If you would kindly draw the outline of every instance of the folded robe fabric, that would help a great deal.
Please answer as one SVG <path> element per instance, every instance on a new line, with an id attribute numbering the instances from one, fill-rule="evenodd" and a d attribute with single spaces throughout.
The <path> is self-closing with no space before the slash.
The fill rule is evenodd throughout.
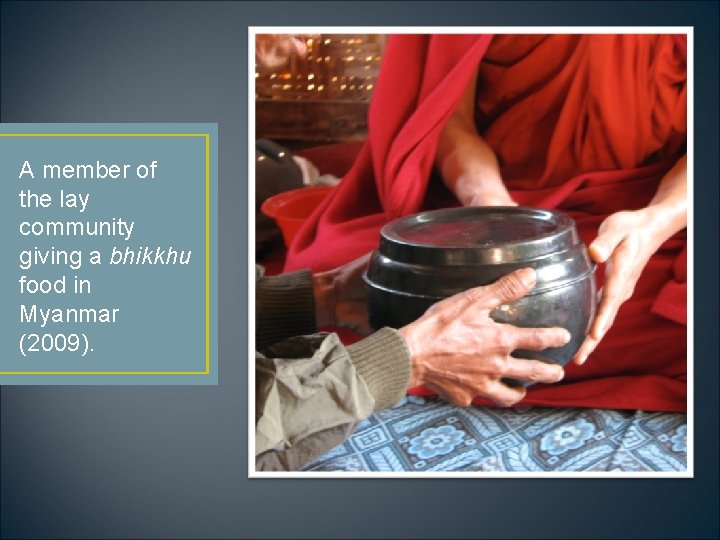
<path id="1" fill-rule="evenodd" d="M 393 219 L 427 209 L 459 205 L 432 170 L 440 132 L 474 74 L 478 70 L 476 123 L 479 131 L 497 155 L 503 178 L 514 200 L 520 204 L 564 211 L 574 218 L 583 241 L 592 242 L 602 221 L 614 212 L 643 208 L 652 199 L 660 180 L 684 152 L 686 135 L 686 45 L 682 35 L 403 35 L 390 38 L 369 113 L 369 137 L 342 183 L 303 227 L 288 253 L 286 269 L 310 268 L 317 271 L 339 266 L 377 247 L 380 227 Z M 631 299 L 624 303 L 613 326 L 583 367 L 568 366 L 562 384 L 532 386 L 524 404 L 681 411 L 686 409 L 686 245 L 685 230 L 668 240 L 647 264 Z M 597 269 L 598 286 L 602 286 L 604 267 Z"/>

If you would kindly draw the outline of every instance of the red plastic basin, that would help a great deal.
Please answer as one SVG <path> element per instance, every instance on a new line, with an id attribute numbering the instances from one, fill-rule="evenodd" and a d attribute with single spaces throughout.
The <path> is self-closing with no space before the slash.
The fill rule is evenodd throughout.
<path id="1" fill-rule="evenodd" d="M 265 215 L 274 219 L 281 231 L 285 245 L 289 247 L 295 235 L 302 225 L 313 212 L 334 188 L 330 186 L 318 186 L 301 188 L 284 192 L 269 198 L 261 205 L 261 210 Z"/>

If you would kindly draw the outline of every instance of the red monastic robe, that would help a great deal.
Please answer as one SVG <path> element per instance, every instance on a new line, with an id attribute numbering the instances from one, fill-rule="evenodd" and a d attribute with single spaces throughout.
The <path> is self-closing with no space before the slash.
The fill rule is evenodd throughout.
<path id="1" fill-rule="evenodd" d="M 476 126 L 497 155 L 503 178 L 514 200 L 520 204 L 564 211 L 575 219 L 581 236 L 588 245 L 595 237 L 601 221 L 614 212 L 640 208 L 649 203 L 661 178 L 684 152 L 686 136 L 686 49 L 683 37 L 650 35 L 404 35 L 390 38 L 369 113 L 369 136 L 353 166 L 339 186 L 303 228 L 289 251 L 285 270 L 308 268 L 318 271 L 341 265 L 377 247 L 380 227 L 393 219 L 427 209 L 459 205 L 432 170 L 440 132 L 479 65 Z M 631 299 L 623 304 L 613 326 L 584 366 L 567 366 L 563 383 L 532 386 L 523 404 L 679 411 L 686 410 L 686 239 L 684 230 L 666 242 L 647 264 Z M 597 268 L 598 286 L 602 286 L 604 267 Z"/>

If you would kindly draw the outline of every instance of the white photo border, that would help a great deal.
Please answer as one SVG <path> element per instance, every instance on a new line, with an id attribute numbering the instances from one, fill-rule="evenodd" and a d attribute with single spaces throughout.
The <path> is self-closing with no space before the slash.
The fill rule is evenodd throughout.
<path id="1" fill-rule="evenodd" d="M 693 340 L 694 288 L 693 284 L 694 236 L 694 109 L 693 105 L 694 85 L 694 40 L 693 27 L 643 27 L 525 26 L 419 27 L 347 26 L 253 26 L 248 28 L 248 243 L 248 439 L 248 478 L 495 478 L 694 478 L 694 359 Z M 255 356 L 255 168 L 254 163 L 256 134 L 255 129 L 255 41 L 256 34 L 343 34 L 354 33 L 377 34 L 682 34 L 687 35 L 687 166 L 688 181 L 687 270 L 687 328 L 687 467 L 685 471 L 651 472 L 647 471 L 489 472 L 476 471 L 438 472 L 377 472 L 373 471 L 351 472 L 321 472 L 317 471 L 269 472 L 255 470 L 255 373 L 253 360 Z"/>

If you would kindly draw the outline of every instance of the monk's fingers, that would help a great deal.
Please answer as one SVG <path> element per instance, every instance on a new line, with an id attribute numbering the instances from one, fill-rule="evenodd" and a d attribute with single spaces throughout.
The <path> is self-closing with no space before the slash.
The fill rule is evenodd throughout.
<path id="1" fill-rule="evenodd" d="M 596 314 L 589 332 L 580 348 L 573 358 L 573 362 L 578 365 L 582 365 L 604 337 L 607 331 L 612 325 L 621 305 L 632 293 L 634 283 L 628 284 L 626 280 L 630 276 L 624 271 L 618 271 L 617 266 L 612 260 L 609 265 L 604 285 L 602 289 Z"/>
<path id="2" fill-rule="evenodd" d="M 588 357 L 594 350 L 600 341 L 588 335 L 575 355 L 572 360 L 575 364 L 580 365 L 584 364 Z"/>
<path id="3" fill-rule="evenodd" d="M 512 357 L 508 357 L 505 365 L 503 377 L 518 379 L 529 382 L 537 382 L 550 384 L 560 381 L 564 376 L 564 370 L 560 365 L 537 360 L 523 359 Z"/>
<path id="4" fill-rule="evenodd" d="M 636 271 L 635 262 L 621 245 L 618 252 L 614 254 L 606 270 L 606 277 L 598 309 L 590 331 L 591 336 L 598 341 L 602 339 L 607 331 L 612 325 L 622 303 L 632 296 L 639 272 Z"/>
<path id="5" fill-rule="evenodd" d="M 603 263 L 609 259 L 617 247 L 627 235 L 628 226 L 628 222 L 631 216 L 631 212 L 618 212 L 605 219 L 599 228 L 598 235 L 594 241 L 592 241 L 588 247 L 588 251 L 593 261 L 597 263 Z"/>
<path id="6" fill-rule="evenodd" d="M 620 304 L 617 300 L 611 297 L 603 296 L 598 307 L 597 314 L 592 324 L 589 336 L 596 341 L 600 341 L 604 336 L 607 330 L 613 323 Z"/>

